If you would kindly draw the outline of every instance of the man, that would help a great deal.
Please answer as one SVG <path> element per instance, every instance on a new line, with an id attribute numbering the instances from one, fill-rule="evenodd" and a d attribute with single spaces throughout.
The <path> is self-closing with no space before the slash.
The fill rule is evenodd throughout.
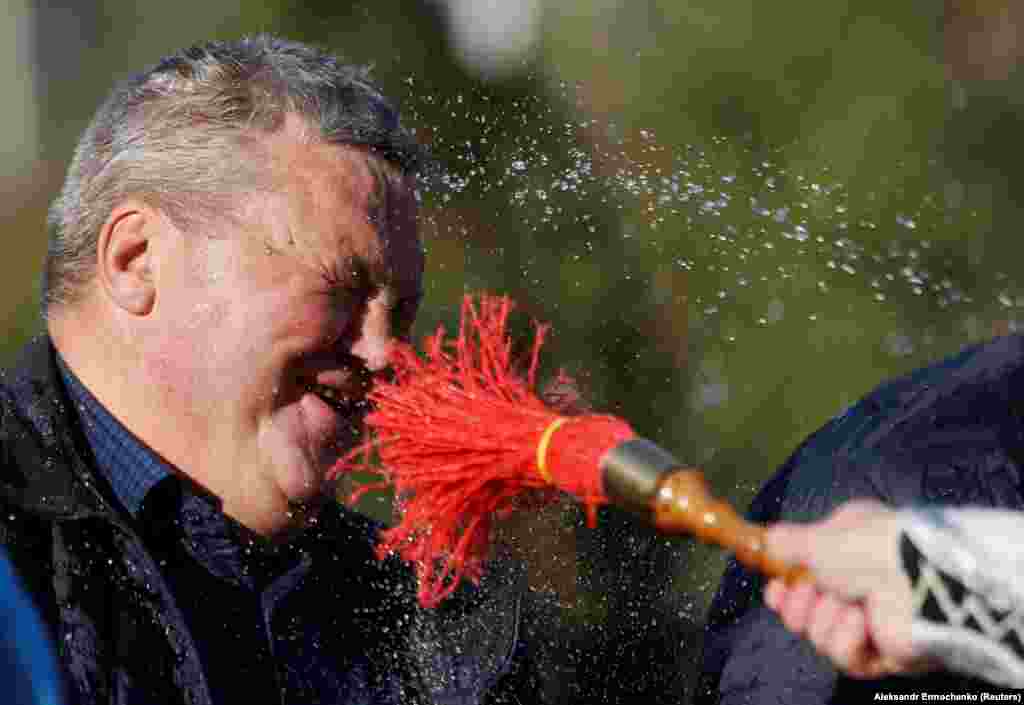
<path id="1" fill-rule="evenodd" d="M 873 500 L 897 509 L 917 505 L 974 506 L 1018 511 L 1024 508 L 1024 436 L 1020 400 L 1024 398 L 1024 337 L 1011 336 L 969 348 L 949 359 L 884 384 L 808 438 L 760 490 L 747 515 L 757 523 L 809 522 L 821 519 L 849 500 Z M 788 630 L 774 612 L 760 601 L 764 580 L 731 562 L 712 605 L 706 629 L 702 673 L 696 702 L 726 704 L 784 702 L 794 705 L 846 704 L 871 700 L 876 693 L 992 691 L 992 684 L 945 671 L 920 676 L 902 675 L 859 680 L 840 673 L 801 636 Z"/>
<path id="2" fill-rule="evenodd" d="M 209 43 L 176 53 L 116 90 L 100 109 L 78 144 L 62 193 L 53 205 L 43 298 L 47 334 L 31 342 L 0 388 L 0 536 L 53 634 L 74 697 L 81 703 L 304 703 L 511 702 L 525 670 L 518 667 L 519 581 L 505 577 L 491 582 L 494 589 L 467 593 L 436 614 L 416 612 L 407 570 L 393 562 L 378 563 L 373 552 L 375 526 L 331 502 L 324 474 L 358 437 L 366 389 L 385 368 L 391 342 L 407 334 L 420 299 L 423 256 L 416 230 L 413 180 L 419 152 L 394 110 L 361 72 L 307 46 L 263 36 L 230 43 Z"/>

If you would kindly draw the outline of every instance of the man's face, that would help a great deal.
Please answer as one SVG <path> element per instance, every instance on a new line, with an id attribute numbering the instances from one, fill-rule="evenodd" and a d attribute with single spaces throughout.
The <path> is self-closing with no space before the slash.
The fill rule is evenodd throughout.
<path id="1" fill-rule="evenodd" d="M 162 346 L 152 363 L 170 406 L 167 422 L 181 429 L 180 468 L 223 499 L 225 511 L 255 529 L 270 533 L 280 527 L 295 507 L 322 496 L 325 471 L 358 440 L 365 408 L 364 396 L 374 374 L 384 369 L 392 342 L 408 334 L 421 295 L 423 256 L 415 225 L 415 198 L 408 187 L 382 196 L 364 154 L 357 150 L 274 137 L 270 147 L 277 188 L 247 199 L 240 223 L 205 235 L 192 233 L 180 236 L 181 255 L 158 289 L 157 307 L 162 307 Z"/>

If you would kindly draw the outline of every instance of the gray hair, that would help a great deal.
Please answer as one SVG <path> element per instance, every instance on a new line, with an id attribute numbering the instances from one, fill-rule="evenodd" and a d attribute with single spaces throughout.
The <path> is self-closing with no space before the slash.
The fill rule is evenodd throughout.
<path id="1" fill-rule="evenodd" d="M 313 47 L 262 34 L 232 42 L 214 42 L 198 45 L 163 58 L 155 67 L 117 87 L 100 108 L 78 142 L 62 191 L 49 210 L 50 239 L 42 282 L 42 306 L 44 318 L 51 306 L 73 304 L 94 274 L 98 234 L 113 208 L 127 197 L 136 197 L 161 210 L 179 229 L 198 228 L 231 215 L 242 191 L 271 187 L 267 165 L 254 151 L 259 135 L 281 130 L 289 113 L 302 118 L 313 138 L 329 143 L 363 148 L 368 152 L 378 184 L 378 192 L 391 190 L 390 184 L 420 167 L 423 154 L 412 135 L 401 126 L 397 112 L 369 80 L 366 69 L 341 63 L 337 58 Z"/>

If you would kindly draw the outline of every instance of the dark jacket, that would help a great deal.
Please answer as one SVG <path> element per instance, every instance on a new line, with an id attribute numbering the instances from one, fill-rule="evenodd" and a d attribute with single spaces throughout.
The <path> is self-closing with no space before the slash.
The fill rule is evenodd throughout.
<path id="1" fill-rule="evenodd" d="M 0 540 L 49 627 L 74 699 L 82 703 L 204 705 L 211 702 L 204 665 L 167 580 L 129 515 L 118 508 L 109 486 L 96 474 L 91 453 L 58 374 L 53 347 L 45 336 L 30 343 L 17 366 L 3 375 L 0 387 Z M 377 561 L 372 551 L 377 527 L 364 517 L 333 504 L 324 510 L 316 526 L 301 538 L 316 567 L 274 612 L 288 638 L 337 657 L 331 673 L 303 674 L 301 663 L 274 665 L 284 670 L 280 699 L 273 693 L 267 701 L 287 703 L 440 703 L 523 702 L 521 692 L 532 687 L 526 667 L 519 661 L 522 582 L 514 572 L 499 574 L 478 590 L 468 590 L 437 612 L 417 610 L 411 575 L 401 563 Z"/>
<path id="2" fill-rule="evenodd" d="M 822 518 L 843 502 L 856 497 L 874 498 L 894 506 L 929 503 L 1024 509 L 1022 470 L 1024 466 L 1024 338 L 1015 335 L 970 348 L 949 359 L 884 384 L 808 438 L 763 487 L 751 504 L 747 517 L 762 524 L 779 520 L 808 521 Z M 946 674 L 860 682 L 840 675 L 802 639 L 788 632 L 762 602 L 763 580 L 731 561 L 708 614 L 701 676 L 696 703 L 805 705 L 868 702 L 877 692 L 994 692 L 992 686 Z"/>

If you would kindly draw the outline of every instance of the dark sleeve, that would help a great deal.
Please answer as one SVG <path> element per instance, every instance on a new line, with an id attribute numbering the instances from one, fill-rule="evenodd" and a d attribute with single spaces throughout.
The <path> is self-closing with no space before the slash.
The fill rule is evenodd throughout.
<path id="1" fill-rule="evenodd" d="M 876 692 L 919 692 L 923 684 L 917 678 L 890 678 L 882 680 L 858 680 L 842 675 L 804 639 L 787 630 L 775 613 L 763 604 L 764 579 L 731 560 L 711 605 L 706 623 L 704 648 L 695 705 L 729 705 L 775 703 L 791 705 L 840 705 L 871 701 Z M 840 505 L 857 497 L 892 502 L 889 494 L 895 473 L 901 474 L 895 484 L 916 486 L 914 471 L 886 462 L 882 457 L 862 448 L 856 453 L 836 452 L 837 438 L 846 438 L 850 431 L 835 422 L 814 436 L 765 484 L 752 503 L 746 518 L 760 524 L 784 521 L 810 522 L 823 518 Z M 962 686 L 940 677 L 927 682 L 928 688 Z"/>
<path id="2" fill-rule="evenodd" d="M 770 703 L 784 703 L 796 705 L 820 705 L 831 701 L 837 682 L 836 672 L 817 654 L 809 643 L 788 631 L 761 601 L 764 580 L 751 574 L 731 561 L 711 607 L 706 628 L 702 667 L 694 702 L 699 705 L 719 703 L 732 705 Z"/>
<path id="3" fill-rule="evenodd" d="M 819 705 L 830 702 L 836 688 L 837 674 L 806 641 L 792 634 L 761 601 L 765 582 L 761 576 L 746 570 L 732 558 L 729 563 L 709 610 L 705 628 L 703 654 L 694 699 L 695 705 L 725 705 L 783 703 L 790 705 Z M 746 518 L 757 523 L 766 523 L 780 519 L 789 501 L 793 476 L 800 468 L 798 453 L 766 483 L 751 504 Z"/>
<path id="4" fill-rule="evenodd" d="M 804 639 L 791 633 L 763 602 L 764 580 L 731 560 L 710 608 L 705 629 L 705 641 L 695 705 L 783 703 L 790 705 L 840 705 L 871 701 L 876 693 L 914 693 L 926 689 L 932 692 L 980 692 L 983 682 L 945 673 L 916 677 L 893 677 L 875 680 L 859 680 L 842 675 Z M 748 512 L 749 520 L 764 524 L 780 520 L 807 522 L 823 518 L 838 506 L 856 497 L 868 497 L 890 503 L 920 493 L 923 475 L 914 463 L 888 462 L 865 451 L 854 456 L 828 454 L 829 443 L 797 454 L 762 488 Z"/>
<path id="5" fill-rule="evenodd" d="M 784 703 L 791 705 L 821 705 L 825 703 L 858 702 L 841 695 L 848 682 L 807 641 L 791 633 L 762 601 L 765 580 L 731 560 L 711 605 L 705 627 L 705 642 L 695 702 L 699 704 Z M 863 445 L 850 442 L 871 425 L 871 416 L 858 411 L 840 416 L 811 436 L 763 486 L 747 511 L 747 519 L 758 524 L 769 524 L 781 520 L 807 522 L 822 518 L 843 503 L 855 497 L 883 498 L 876 479 L 882 471 L 880 460 L 870 452 L 849 453 L 851 445 L 863 449 Z"/>

